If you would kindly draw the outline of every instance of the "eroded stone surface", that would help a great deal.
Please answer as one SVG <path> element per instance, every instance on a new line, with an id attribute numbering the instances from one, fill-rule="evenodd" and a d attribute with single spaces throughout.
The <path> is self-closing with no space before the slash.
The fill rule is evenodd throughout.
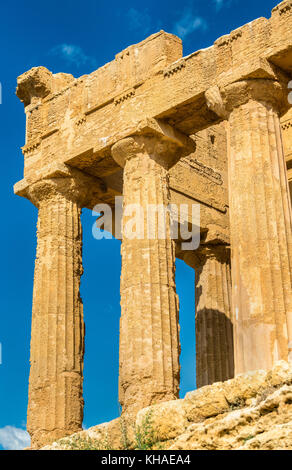
<path id="1" fill-rule="evenodd" d="M 287 362 L 281 361 L 270 371 L 257 371 L 247 374 L 243 374 L 226 382 L 213 384 L 187 394 L 184 399 L 166 402 L 146 408 L 138 412 L 135 425 L 136 429 L 141 429 L 145 423 L 145 418 L 150 416 L 151 427 L 155 435 L 155 448 L 162 448 L 166 450 L 292 450 L 292 368 Z M 97 448 L 111 442 L 113 449 L 122 449 L 123 436 L 119 419 L 98 426 L 55 443 L 46 449 L 58 450 L 66 448 L 72 448 L 78 440 L 76 436 L 81 436 L 84 441 L 89 437 L 96 441 L 91 443 Z M 128 421 L 125 428 L 130 431 L 128 447 L 134 449 L 137 445 L 132 421 Z"/>
<path id="2" fill-rule="evenodd" d="M 124 411 L 132 412 L 151 404 L 176 398 L 179 392 L 179 351 L 178 299 L 175 288 L 175 248 L 170 231 L 170 214 L 165 219 L 165 237 L 160 238 L 158 221 L 160 216 L 158 212 L 152 219 L 151 234 L 147 234 L 147 208 L 151 203 L 156 211 L 155 205 L 166 206 L 170 203 L 168 168 L 176 148 L 171 141 L 152 136 L 150 137 L 134 137 L 122 140 L 113 146 L 112 152 L 115 159 L 124 165 L 124 208 L 134 204 L 144 211 L 137 214 L 137 222 L 143 231 L 140 239 L 131 239 L 131 232 L 126 228 L 133 215 L 124 209 L 123 221 L 124 228 L 121 253 L 122 258 L 121 295 L 120 347 L 119 398 Z"/>

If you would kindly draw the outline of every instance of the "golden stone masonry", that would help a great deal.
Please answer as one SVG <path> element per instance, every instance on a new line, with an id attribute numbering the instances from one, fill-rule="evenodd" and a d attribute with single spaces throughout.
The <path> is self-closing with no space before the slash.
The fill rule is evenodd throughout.
<path id="1" fill-rule="evenodd" d="M 125 415 L 133 415 L 143 408 L 178 398 L 180 374 L 179 305 L 175 283 L 175 258 L 180 258 L 195 269 L 196 358 L 198 387 L 226 381 L 238 375 L 257 370 L 271 370 L 278 360 L 292 362 L 292 291 L 291 287 L 292 243 L 291 218 L 292 165 L 292 0 L 285 0 L 274 8 L 269 19 L 260 18 L 216 40 L 213 46 L 183 57 L 181 39 L 162 31 L 117 54 L 114 60 L 90 74 L 78 78 L 62 73 L 53 74 L 44 67 L 33 68 L 18 78 L 17 95 L 24 105 L 27 121 L 24 154 L 24 179 L 15 184 L 15 193 L 29 199 L 38 209 L 38 238 L 34 280 L 28 415 L 28 430 L 32 438 L 32 447 L 37 448 L 82 429 L 83 409 L 82 385 L 83 379 L 84 331 L 82 302 L 79 292 L 80 278 L 82 274 L 82 232 L 80 217 L 82 208 L 92 209 L 97 203 L 105 203 L 114 208 L 115 196 L 123 196 L 123 204 L 140 204 L 144 209 L 150 204 L 171 204 L 200 205 L 200 248 L 192 251 L 183 249 L 182 240 L 171 237 L 170 219 L 166 217 L 165 238 L 141 239 L 122 238 L 122 251 L 119 398 Z"/>

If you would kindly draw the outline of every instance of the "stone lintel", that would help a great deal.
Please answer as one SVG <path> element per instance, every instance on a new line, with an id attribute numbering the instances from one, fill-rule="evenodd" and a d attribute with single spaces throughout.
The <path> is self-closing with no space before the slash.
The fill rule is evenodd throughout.
<path id="1" fill-rule="evenodd" d="M 112 67 L 115 62 L 122 64 L 121 73 L 125 66 L 129 67 L 126 58 L 132 55 L 139 58 L 140 63 L 144 60 L 145 71 L 136 83 L 133 75 L 130 86 L 125 86 L 124 90 L 118 96 L 135 86 L 137 82 L 139 87 L 144 80 L 149 78 L 149 69 L 153 68 L 159 73 L 161 69 L 161 64 L 165 65 L 164 70 L 164 75 L 168 76 L 186 66 L 187 61 L 201 52 L 207 53 L 206 61 L 211 60 L 214 50 L 225 45 L 230 45 L 239 40 L 244 36 L 246 27 L 250 26 L 251 29 L 256 26 L 259 21 L 263 21 L 267 23 L 267 28 L 275 14 L 282 14 L 288 12 L 291 8 L 291 0 L 286 0 L 275 7 L 272 11 L 272 19 L 261 18 L 254 20 L 248 25 L 244 25 L 217 39 L 212 46 L 204 50 L 196 51 L 188 56 L 182 57 L 182 50 L 181 39 L 171 34 L 161 31 L 148 37 L 139 43 L 130 46 L 115 55 L 115 59 L 104 67 Z M 37 91 L 36 96 L 44 97 L 50 93 L 58 95 L 60 90 L 55 90 L 53 84 L 58 75 L 67 75 L 65 74 L 58 74 L 54 75 L 44 67 L 35 67 L 26 72 L 18 78 L 17 95 L 24 103 L 31 90 L 31 86 Z M 253 78 L 264 78 L 271 73 L 272 65 L 268 61 L 275 56 L 273 49 L 275 46 L 267 43 L 267 51 L 266 58 L 262 57 L 252 56 L 250 60 L 242 63 L 237 68 L 229 67 L 225 73 L 227 82 L 231 83 L 235 80 L 243 79 L 249 76 Z M 210 80 L 216 80 L 221 79 L 217 76 L 211 76 Z M 64 90 L 68 84 L 68 80 L 64 80 L 63 86 Z M 277 54 L 281 53 L 277 49 Z M 225 54 L 230 54 L 227 50 Z M 207 87 L 212 85 L 210 82 Z M 78 81 L 84 78 L 80 77 Z M 257 38 L 254 38 L 255 43 Z"/>
<path id="2" fill-rule="evenodd" d="M 104 156 L 107 151 L 113 144 L 122 139 L 135 134 L 145 134 L 159 135 L 175 142 L 181 147 L 192 148 L 187 142 L 188 136 L 182 132 L 175 128 L 175 122 L 170 126 L 163 118 L 173 114 L 170 107 L 167 112 L 159 113 L 155 116 L 143 119 L 143 120 L 134 124 L 130 124 L 120 133 L 110 136 L 106 139 L 101 139 L 98 144 L 94 149 L 94 154 Z M 274 65 L 270 63 L 265 59 L 260 57 L 243 64 L 239 67 L 230 69 L 226 72 L 219 75 L 215 81 L 218 87 L 225 87 L 239 81 L 255 79 L 280 80 L 284 83 L 289 82 L 289 77 L 282 71 Z M 202 90 L 198 90 L 198 94 L 193 96 L 188 106 L 191 110 L 195 103 L 198 102 L 198 108 L 202 111 L 200 104 L 202 99 Z M 208 125 L 212 125 L 214 120 L 214 116 L 210 114 Z M 178 112 L 178 106 L 176 102 L 173 107 L 174 113 Z M 187 116 L 187 105 L 181 104 L 185 109 Z M 205 128 L 207 124 L 205 123 L 202 128 Z M 218 115 L 220 119 L 223 116 Z"/>
<path id="3" fill-rule="evenodd" d="M 122 96 L 129 88 L 138 86 L 151 75 L 161 72 L 167 66 L 182 57 L 182 40 L 175 35 L 161 31 L 154 34 L 137 44 L 131 45 L 116 55 L 114 60 L 99 69 L 107 68 L 110 75 L 114 75 L 117 67 L 118 74 L 121 78 L 121 83 L 125 83 L 125 88 L 119 92 L 118 96 Z M 74 85 L 82 81 L 84 77 L 80 77 L 76 80 L 71 74 L 60 73 L 54 74 L 45 67 L 41 66 L 32 68 L 18 77 L 16 94 L 23 103 L 26 108 L 29 105 L 35 106 L 40 100 L 50 95 L 49 99 L 56 97 L 69 86 Z M 136 66 L 137 58 L 139 58 L 139 67 Z"/>

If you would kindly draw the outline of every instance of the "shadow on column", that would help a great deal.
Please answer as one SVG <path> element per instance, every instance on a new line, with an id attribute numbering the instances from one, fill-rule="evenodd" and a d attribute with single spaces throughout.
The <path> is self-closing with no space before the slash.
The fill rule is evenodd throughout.
<path id="1" fill-rule="evenodd" d="M 233 326 L 232 321 L 228 318 L 226 314 L 218 310 L 204 308 L 196 313 L 196 354 L 197 376 L 197 388 L 213 383 L 230 379 L 234 377 L 234 356 L 233 333 Z"/>

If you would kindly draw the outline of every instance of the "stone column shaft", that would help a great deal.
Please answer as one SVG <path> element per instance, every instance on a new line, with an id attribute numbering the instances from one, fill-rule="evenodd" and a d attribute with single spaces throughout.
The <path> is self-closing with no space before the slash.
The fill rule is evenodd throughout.
<path id="1" fill-rule="evenodd" d="M 183 260 L 195 270 L 196 334 L 196 366 L 197 388 L 207 385 L 220 381 L 224 381 L 234 377 L 234 358 L 233 325 L 231 297 L 230 247 L 225 245 L 202 245 L 197 251 L 183 252 Z"/>
<path id="2" fill-rule="evenodd" d="M 291 225 L 291 214 L 288 188 L 279 117 L 277 107 L 274 102 L 277 98 L 277 88 L 270 88 L 270 84 L 254 82 L 254 88 L 262 87 L 260 98 L 256 98 L 252 92 L 249 100 L 234 108 L 229 117 L 230 141 L 229 174 L 230 220 L 231 227 L 233 303 L 235 322 L 235 369 L 237 374 L 256 369 L 270 369 L 276 361 L 282 359 L 287 360 L 292 348 L 292 301 L 291 278 L 292 248 Z"/>
<path id="3" fill-rule="evenodd" d="M 153 233 L 154 237 L 149 239 L 146 232 L 147 226 L 146 217 L 148 204 L 168 206 L 169 200 L 168 176 L 166 168 L 155 152 L 155 144 L 152 150 L 152 141 L 148 142 L 147 138 L 138 137 L 123 140 L 113 147 L 113 156 L 121 155 L 121 148 L 126 154 L 124 173 L 124 201 L 121 290 L 120 355 L 119 397 L 124 411 L 131 412 L 154 403 L 177 398 L 179 391 L 179 349 L 178 302 L 175 285 L 175 247 L 170 235 L 170 221 L 168 214 L 166 218 L 166 238 L 158 239 L 157 226 Z M 129 218 L 124 210 L 131 204 L 138 204 L 145 212 L 139 219 L 145 230 L 143 239 L 129 239 L 124 232 Z M 157 215 L 151 222 L 157 222 Z"/>
<path id="4" fill-rule="evenodd" d="M 230 260 L 229 252 L 228 248 L 215 246 L 209 248 L 206 253 L 201 256 L 201 264 L 196 265 L 195 274 L 196 324 L 196 364 L 197 388 L 220 381 L 224 381 L 234 377 L 234 360 L 233 327 L 231 309 L 231 283 Z"/>
<path id="5" fill-rule="evenodd" d="M 28 421 L 27 427 L 32 439 L 32 447 L 38 447 L 82 429 L 83 409 L 82 387 L 83 377 L 84 334 L 83 307 L 79 292 L 80 278 L 82 274 L 82 233 L 80 220 L 81 208 L 77 202 L 59 190 L 59 186 L 67 186 L 69 178 L 37 182 L 30 190 L 31 199 L 39 207 L 37 241 L 37 251 L 35 267 L 31 337 L 31 365 L 29 383 Z"/>

